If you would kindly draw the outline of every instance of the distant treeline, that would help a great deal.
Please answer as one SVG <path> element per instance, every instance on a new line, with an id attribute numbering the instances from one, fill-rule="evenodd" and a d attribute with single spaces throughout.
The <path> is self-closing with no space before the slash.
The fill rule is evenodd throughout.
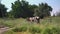
<path id="1" fill-rule="evenodd" d="M 12 4 L 11 8 L 13 9 L 11 10 L 8 12 L 7 13 L 7 8 L 4 6 L 6 5 L 0 4 L 0 16 L 1 18 L 4 17 L 16 18 L 20 18 L 20 17 L 24 18 L 36 16 L 42 17 L 41 16 L 47 17 L 45 16 L 50 16 L 50 12 L 52 11 L 52 7 L 50 6 L 46 3 L 41 3 L 37 5 L 33 4 L 34 5 L 28 4 L 30 3 L 24 0 L 22 0 L 20 1 L 18 0 L 13 3 L 10 4 Z"/>

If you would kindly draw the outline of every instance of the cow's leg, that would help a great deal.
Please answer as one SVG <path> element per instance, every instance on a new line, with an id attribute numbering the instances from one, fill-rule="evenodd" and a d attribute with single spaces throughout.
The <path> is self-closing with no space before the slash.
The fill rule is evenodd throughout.
<path id="1" fill-rule="evenodd" d="M 40 23 L 40 19 L 37 19 L 37 23 Z"/>

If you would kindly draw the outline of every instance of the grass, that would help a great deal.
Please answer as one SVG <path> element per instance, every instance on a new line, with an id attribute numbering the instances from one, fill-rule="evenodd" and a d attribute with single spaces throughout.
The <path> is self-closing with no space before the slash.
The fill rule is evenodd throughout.
<path id="1" fill-rule="evenodd" d="M 29 32 L 31 32 L 33 34 L 37 33 L 41 33 L 41 29 L 39 27 L 35 27 L 33 26 L 29 28 Z"/>
<path id="2" fill-rule="evenodd" d="M 27 31 L 27 27 L 25 26 L 19 26 L 21 27 L 17 27 L 11 30 L 15 31 L 13 32 L 23 32 Z"/>
<path id="3" fill-rule="evenodd" d="M 4 34 L 6 33 L 14 32 L 10 34 L 32 34 L 32 32 L 35 32 L 35 34 L 39 34 L 39 33 L 44 34 L 45 31 L 50 30 L 50 28 L 53 28 L 54 27 L 54 28 L 57 28 L 57 29 L 60 28 L 60 17 L 48 17 L 40 20 L 40 24 L 38 24 L 34 22 L 33 23 L 26 21 L 26 19 L 20 18 L 19 19 L 14 19 L 13 21 L 12 19 L 7 19 L 8 20 L 0 19 L 0 24 L 6 25 L 4 25 L 13 28 L 13 27 L 18 27 L 20 29 L 19 27 L 21 27 L 22 29 L 21 30 L 23 30 L 23 28 L 25 28 L 26 27 L 26 31 L 24 31 L 24 32 L 22 31 L 22 32 L 15 32 L 12 30 L 10 32 L 9 31 L 5 32 Z M 55 31 L 53 29 L 51 29 L 51 31 Z M 39 31 L 39 33 L 36 32 Z M 47 34 L 46 32 L 45 34 Z M 22 28 L 22 27 L 24 27 Z M 30 30 L 31 29 L 31 31 Z M 50 34 L 48 33 L 48 34 Z M 55 29 L 56 30 L 56 29 Z M 60 29 L 59 29 L 60 30 Z M 59 32 L 59 31 L 58 31 Z M 56 33 L 55 34 L 56 34 Z"/>

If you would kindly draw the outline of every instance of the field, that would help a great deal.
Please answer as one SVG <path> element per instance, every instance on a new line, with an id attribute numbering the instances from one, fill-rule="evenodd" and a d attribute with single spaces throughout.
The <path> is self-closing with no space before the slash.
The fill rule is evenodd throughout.
<path id="1" fill-rule="evenodd" d="M 40 23 L 38 24 L 35 22 L 30 22 L 25 19 L 21 18 L 17 19 L 0 19 L 0 24 L 8 27 L 13 28 L 3 33 L 6 34 L 60 34 L 60 17 L 47 17 L 45 18 L 40 20 Z"/>

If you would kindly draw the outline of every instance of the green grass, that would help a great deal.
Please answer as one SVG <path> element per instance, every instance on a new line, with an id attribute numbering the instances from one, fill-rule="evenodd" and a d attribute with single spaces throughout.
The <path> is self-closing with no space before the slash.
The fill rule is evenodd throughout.
<path id="1" fill-rule="evenodd" d="M 12 31 L 17 32 L 23 32 L 27 31 L 27 26 L 19 26 L 21 27 L 17 27 L 13 29 L 12 30 Z"/>
<path id="2" fill-rule="evenodd" d="M 26 25 L 27 29 L 26 29 L 26 32 L 28 32 L 32 34 L 29 30 L 30 28 L 33 28 L 31 29 L 32 32 L 37 32 L 37 30 L 39 30 L 39 32 L 43 34 L 42 32 L 45 32 L 43 30 L 46 30 L 47 27 L 47 30 L 50 30 L 50 28 L 53 28 L 54 27 L 58 29 L 57 27 L 59 27 L 60 28 L 60 17 L 46 17 L 46 18 L 40 20 L 40 24 L 38 24 L 36 22 L 31 23 L 31 22 L 26 21 L 26 19 L 20 18 L 19 19 L 14 19 L 13 21 L 12 19 L 8 19 L 4 21 L 4 19 L 0 19 L 0 24 L 6 25 L 5 26 L 11 27 L 12 29 L 13 27 L 21 27 L 21 26 L 24 26 L 25 27 Z M 15 33 L 17 33 L 17 34 L 21 34 L 21 33 L 18 33 L 13 31 L 14 32 L 13 34 Z M 33 29 L 35 30 L 33 31 Z M 8 33 L 7 31 L 6 33 Z M 20 28 L 19 28 L 20 29 Z M 41 29 L 41 30 L 40 30 Z M 60 30 L 60 29 L 59 30 Z M 40 31 L 41 31 L 41 32 Z M 59 32 L 59 31 L 58 31 Z M 26 33 L 27 34 L 27 33 Z M 36 34 L 36 33 L 35 34 Z"/>

